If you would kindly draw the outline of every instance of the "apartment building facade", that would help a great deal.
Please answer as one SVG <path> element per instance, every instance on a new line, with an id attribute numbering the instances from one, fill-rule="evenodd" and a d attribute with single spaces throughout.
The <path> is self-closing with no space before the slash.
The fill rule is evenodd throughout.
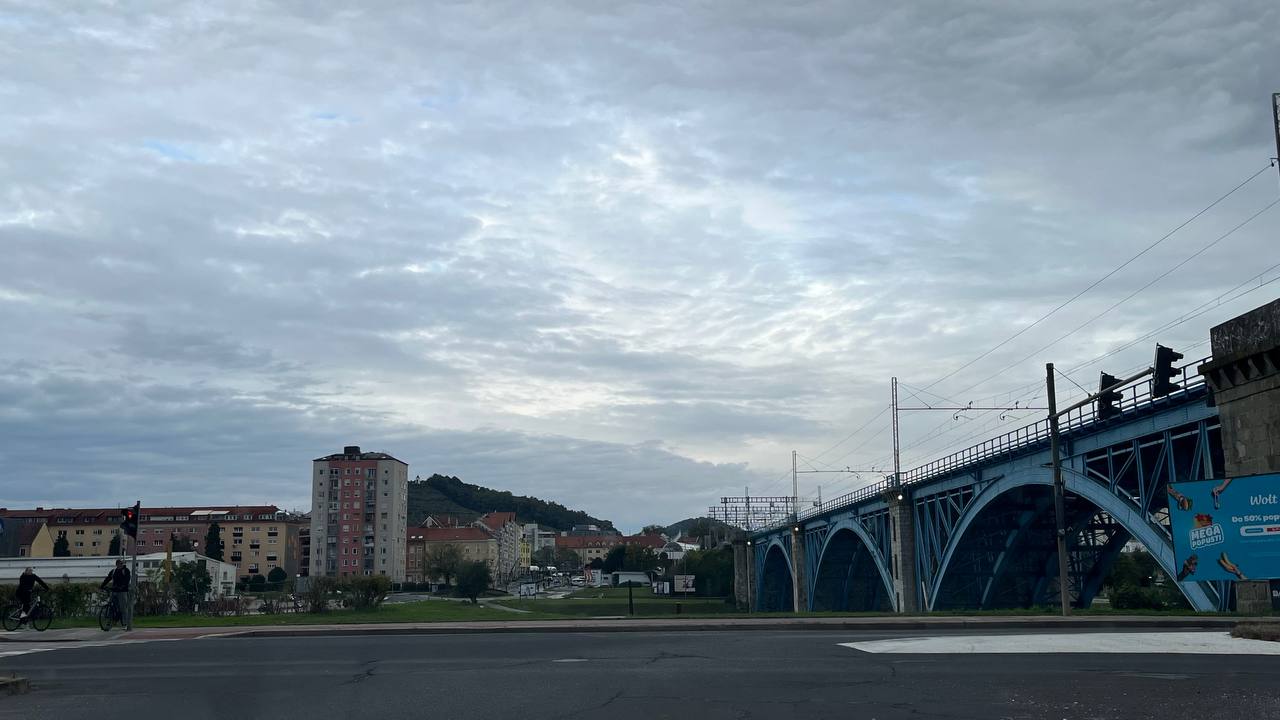
<path id="1" fill-rule="evenodd" d="M 309 574 L 315 576 L 386 575 L 396 582 L 405 580 L 408 465 L 386 453 L 361 451 L 360 446 L 346 446 L 342 452 L 315 459 L 311 475 L 312 493 L 311 525 L 309 539 L 311 562 Z"/>
<path id="2" fill-rule="evenodd" d="M 499 541 L 492 531 L 478 524 L 467 526 L 429 526 L 408 528 L 406 532 L 406 581 L 420 583 L 441 581 L 428 570 L 427 557 L 432 548 L 443 545 L 452 545 L 457 547 L 463 561 L 481 560 L 489 566 L 491 577 L 496 580 L 499 566 Z"/>
<path id="3" fill-rule="evenodd" d="M 292 577 L 301 569 L 301 562 L 298 532 L 301 526 L 274 505 L 255 506 L 187 506 L 143 507 L 139 519 L 137 550 L 139 554 L 164 552 L 173 538 L 190 543 L 195 553 L 207 554 L 205 543 L 210 526 L 216 523 L 219 527 L 224 561 L 236 566 L 237 576 L 242 579 L 259 574 L 266 576 L 277 567 Z M 20 550 L 31 557 L 52 557 L 59 539 L 66 538 L 68 557 L 105 557 L 109 555 L 113 536 L 121 535 L 120 554 L 130 554 L 134 550 L 133 541 L 122 534 L 119 525 L 123 518 L 120 509 L 89 508 L 81 509 L 38 509 L 32 510 L 2 510 L 0 516 L 7 525 L 42 528 L 31 534 L 31 543 Z"/>
<path id="4" fill-rule="evenodd" d="M 497 559 L 495 568 L 491 570 L 495 585 L 504 585 L 516 576 L 520 561 L 521 526 L 517 522 L 515 512 L 491 512 L 483 514 L 475 524 L 482 526 L 492 534 L 497 542 Z"/>

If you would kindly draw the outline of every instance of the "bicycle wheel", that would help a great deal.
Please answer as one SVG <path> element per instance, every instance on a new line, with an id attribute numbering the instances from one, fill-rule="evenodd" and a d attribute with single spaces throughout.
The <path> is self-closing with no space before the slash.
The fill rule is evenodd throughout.
<path id="1" fill-rule="evenodd" d="M 45 631 L 50 627 L 53 617 L 53 611 L 48 605 L 41 604 L 33 608 L 30 620 L 33 627 L 38 631 Z"/>
<path id="2" fill-rule="evenodd" d="M 21 606 L 15 603 L 5 608 L 3 616 L 3 626 L 6 631 L 16 631 L 21 624 L 20 613 L 21 615 Z"/>
<path id="3" fill-rule="evenodd" d="M 98 621 L 100 628 L 104 631 L 109 631 L 114 621 L 114 616 L 113 607 L 109 604 L 103 604 L 100 608 L 98 614 Z"/>

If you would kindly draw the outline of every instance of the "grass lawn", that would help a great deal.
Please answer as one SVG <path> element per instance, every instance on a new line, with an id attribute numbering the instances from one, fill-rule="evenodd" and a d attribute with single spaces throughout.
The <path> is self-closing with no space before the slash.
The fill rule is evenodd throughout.
<path id="1" fill-rule="evenodd" d="M 432 600 L 422 602 L 385 605 L 372 611 L 339 610 L 321 614 L 303 613 L 209 617 L 202 615 L 179 614 L 135 618 L 135 627 L 213 627 L 281 625 L 438 622 L 551 619 L 556 616 L 540 613 L 519 614 L 461 602 Z M 84 627 L 96 627 L 96 619 L 92 618 L 55 619 L 53 628 Z"/>
<path id="2" fill-rule="evenodd" d="M 628 588 L 603 587 L 578 589 L 564 599 L 516 599 L 499 601 L 504 606 L 534 612 L 576 617 L 628 615 Z M 736 613 L 736 609 L 721 598 L 710 598 L 655 595 L 649 586 L 632 588 L 636 616 L 674 616 L 679 605 L 680 615 L 722 615 L 728 613 Z"/>

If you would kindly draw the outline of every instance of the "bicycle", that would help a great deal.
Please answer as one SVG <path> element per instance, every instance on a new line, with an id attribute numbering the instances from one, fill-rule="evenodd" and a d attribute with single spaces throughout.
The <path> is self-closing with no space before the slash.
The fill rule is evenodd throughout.
<path id="1" fill-rule="evenodd" d="M 97 614 L 99 627 L 104 631 L 109 631 L 113 624 L 123 623 L 123 619 L 120 612 L 119 608 L 112 595 L 110 593 L 100 607 Z"/>
<path id="2" fill-rule="evenodd" d="M 34 595 L 32 601 L 30 612 L 24 617 L 22 613 L 23 607 L 21 603 L 16 601 L 6 608 L 3 615 L 3 626 L 6 631 L 15 631 L 24 624 L 28 624 L 38 631 L 43 632 L 50 627 L 54 614 L 52 608 L 43 602 L 38 595 Z"/>

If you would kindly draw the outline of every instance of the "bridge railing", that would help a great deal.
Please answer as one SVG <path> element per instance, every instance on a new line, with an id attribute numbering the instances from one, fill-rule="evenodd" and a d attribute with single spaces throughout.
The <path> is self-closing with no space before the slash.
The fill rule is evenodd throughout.
<path id="1" fill-rule="evenodd" d="M 957 470 L 1050 442 L 1050 435 L 1048 417 L 940 458 L 902 473 L 902 485 L 916 484 L 953 473 Z M 1166 397 L 1155 398 L 1151 394 L 1152 381 L 1140 382 L 1122 390 L 1122 396 L 1117 405 L 1123 414 L 1141 408 L 1173 402 L 1189 394 L 1201 392 L 1205 381 L 1195 368 L 1212 358 L 1206 357 L 1180 367 L 1180 389 Z M 803 520 L 829 511 L 840 509 L 883 494 L 895 486 L 891 477 L 834 498 L 799 513 L 799 518 Z M 1101 422 L 1097 417 L 1094 402 L 1072 411 L 1060 419 L 1060 433 L 1065 436 Z M 776 527 L 786 523 L 783 519 L 769 527 Z"/>

